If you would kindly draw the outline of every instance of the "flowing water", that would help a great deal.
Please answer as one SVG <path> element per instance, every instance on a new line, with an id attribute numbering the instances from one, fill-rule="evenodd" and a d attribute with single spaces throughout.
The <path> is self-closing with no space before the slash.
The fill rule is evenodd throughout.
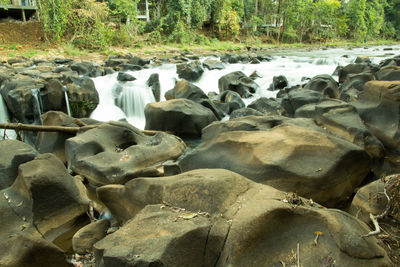
<path id="1" fill-rule="evenodd" d="M 71 111 L 68 95 L 68 90 L 66 86 L 63 87 L 65 101 L 66 103 L 67 112 L 68 116 L 71 116 Z"/>
<path id="2" fill-rule="evenodd" d="M 39 94 L 40 90 L 38 89 L 33 89 L 31 90 L 34 100 L 33 106 L 34 110 L 34 118 L 35 124 L 43 125 L 41 116 L 43 112 L 42 111 L 42 106 L 39 99 Z"/>
<path id="3" fill-rule="evenodd" d="M 301 84 L 303 78 L 311 78 L 320 74 L 327 74 L 332 75 L 337 66 L 344 66 L 354 62 L 357 56 L 369 56 L 373 63 L 379 63 L 382 59 L 392 57 L 399 52 L 400 46 L 392 46 L 393 51 L 385 51 L 383 47 L 379 47 L 347 49 L 338 49 L 302 51 L 271 52 L 272 60 L 258 64 L 225 64 L 225 70 L 210 70 L 206 69 L 200 79 L 193 83 L 201 88 L 206 94 L 210 92 L 219 92 L 218 81 L 220 77 L 234 71 L 242 71 L 248 76 L 255 71 L 262 77 L 254 81 L 259 85 L 259 89 L 253 97 L 244 100 L 247 105 L 260 97 L 275 97 L 277 91 L 272 92 L 267 90 L 272 82 L 274 76 L 283 75 L 287 78 L 290 86 Z M 161 100 L 165 100 L 164 96 L 165 92 L 173 88 L 178 78 L 175 64 L 165 64 L 161 66 L 155 66 L 138 71 L 127 71 L 138 80 L 124 83 L 117 81 L 117 73 L 93 79 L 100 96 L 100 103 L 90 117 L 102 121 L 126 119 L 136 127 L 143 129 L 145 124 L 144 109 L 145 105 L 155 101 L 151 90 L 146 83 L 151 74 L 158 72 L 161 86 Z"/>

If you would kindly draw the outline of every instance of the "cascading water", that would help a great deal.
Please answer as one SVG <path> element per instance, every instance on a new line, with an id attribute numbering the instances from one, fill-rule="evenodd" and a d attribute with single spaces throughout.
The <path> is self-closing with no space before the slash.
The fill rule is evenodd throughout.
<path id="1" fill-rule="evenodd" d="M 33 104 L 34 108 L 34 119 L 35 123 L 39 123 L 40 125 L 44 124 L 42 122 L 41 116 L 43 112 L 42 111 L 41 104 L 39 98 L 39 89 L 33 89 L 31 90 L 34 100 Z"/>
<path id="2" fill-rule="evenodd" d="M 63 86 L 64 95 L 66 104 L 67 112 L 68 116 L 71 116 L 71 111 L 68 95 L 68 88 L 65 86 Z"/>
<path id="3" fill-rule="evenodd" d="M 343 66 L 354 62 L 357 56 L 369 56 L 372 63 L 377 63 L 385 58 L 394 56 L 391 54 L 387 54 L 387 51 L 383 51 L 383 47 L 374 47 L 367 49 L 362 48 L 350 49 L 345 49 L 341 48 L 337 49 L 305 51 L 294 51 L 280 52 L 279 56 L 271 52 L 272 60 L 268 62 L 262 62 L 259 64 L 225 64 L 225 69 L 221 70 L 207 70 L 206 68 L 199 81 L 193 83 L 202 89 L 206 94 L 213 91 L 219 93 L 218 83 L 219 77 L 234 71 L 242 71 L 248 76 L 255 71 L 261 76 L 254 81 L 259 85 L 259 89 L 253 97 L 244 100 L 247 105 L 260 97 L 275 97 L 277 91 L 272 92 L 267 90 L 272 82 L 274 76 L 284 75 L 287 79 L 290 87 L 301 83 L 304 78 L 311 78 L 320 74 L 332 74 L 338 65 Z M 164 95 L 166 91 L 172 89 L 179 78 L 176 73 L 176 65 L 172 64 L 165 64 L 134 72 L 130 71 L 128 73 L 134 76 L 137 80 L 132 82 L 122 83 L 117 81 L 117 73 L 101 77 L 95 78 L 94 81 L 100 97 L 100 103 L 96 110 L 92 113 L 91 117 L 100 121 L 117 120 L 125 118 L 136 127 L 143 128 L 145 124 L 144 112 L 143 109 L 146 104 L 154 101 L 151 90 L 146 83 L 151 74 L 158 73 L 161 87 L 161 101 L 165 100 Z M 393 46 L 394 49 L 399 49 L 400 46 Z"/>
<path id="4" fill-rule="evenodd" d="M 151 89 L 144 84 L 139 84 L 136 82 L 130 82 L 123 86 L 123 90 L 117 101 L 119 107 L 121 107 L 127 117 L 127 120 L 133 125 L 138 128 L 144 129 L 145 124 L 145 120 L 144 109 L 148 103 L 155 102 L 155 98 L 153 94 Z"/>

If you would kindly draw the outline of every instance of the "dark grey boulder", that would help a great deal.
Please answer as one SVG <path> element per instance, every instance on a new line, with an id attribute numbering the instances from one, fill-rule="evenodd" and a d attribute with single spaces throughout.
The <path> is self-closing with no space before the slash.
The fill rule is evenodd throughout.
<path id="1" fill-rule="evenodd" d="M 128 73 L 124 72 L 119 72 L 117 78 L 117 80 L 122 82 L 133 81 L 137 79 L 132 75 Z"/>
<path id="2" fill-rule="evenodd" d="M 156 101 L 160 101 L 161 87 L 159 79 L 159 74 L 155 73 L 152 73 L 146 83 L 147 85 L 147 86 L 151 87 L 152 91 Z"/>
<path id="3" fill-rule="evenodd" d="M 228 90 L 236 92 L 242 97 L 244 98 L 248 98 L 249 97 L 257 91 L 258 87 L 258 86 L 251 78 L 247 77 L 244 73 L 240 71 L 236 71 L 225 75 L 220 78 L 218 82 L 218 85 L 220 93 L 224 93 L 223 92 Z"/>
<path id="4" fill-rule="evenodd" d="M 188 137 L 201 137 L 201 130 L 206 126 L 217 119 L 212 111 L 202 105 L 187 99 L 175 99 L 167 101 L 147 104 L 145 108 L 146 124 L 145 129 L 152 130 L 157 130 L 171 132 L 179 136 Z"/>
<path id="5" fill-rule="evenodd" d="M 87 178 L 92 185 L 118 184 L 123 184 L 134 178 L 142 176 L 158 176 L 163 175 L 157 167 L 165 161 L 175 159 L 180 156 L 185 148 L 185 146 L 179 138 L 165 133 L 160 132 L 152 136 L 146 136 L 138 129 L 127 123 L 119 122 L 110 122 L 104 123 L 93 129 L 80 133 L 76 136 L 67 140 L 65 144 L 65 152 L 69 168 L 76 173 Z"/>
<path id="6" fill-rule="evenodd" d="M 309 81 L 308 81 L 304 88 L 305 89 L 311 90 L 319 92 L 328 97 L 333 98 L 338 98 L 339 94 L 339 90 L 337 82 L 329 75 L 318 75 L 314 77 Z"/>
<path id="7" fill-rule="evenodd" d="M 224 64 L 221 61 L 213 59 L 207 58 L 209 59 L 204 60 L 202 64 L 203 64 L 203 67 L 207 68 L 209 70 L 221 70 L 225 68 Z"/>
<path id="8" fill-rule="evenodd" d="M 282 108 L 280 104 L 275 98 L 270 98 L 262 97 L 250 103 L 247 107 L 258 111 L 264 114 L 273 115 L 279 115 L 281 114 L 281 110 Z"/>
<path id="9" fill-rule="evenodd" d="M 12 185 L 18 174 L 18 169 L 19 165 L 32 160 L 38 155 L 38 152 L 31 146 L 20 141 L 14 140 L 2 140 L 0 143 L 0 190 L 10 187 Z"/>
<path id="10" fill-rule="evenodd" d="M 177 69 L 177 73 L 180 78 L 185 79 L 189 81 L 195 81 L 199 80 L 204 71 L 202 64 L 198 61 L 192 61 L 194 62 L 178 64 L 176 67 Z"/>

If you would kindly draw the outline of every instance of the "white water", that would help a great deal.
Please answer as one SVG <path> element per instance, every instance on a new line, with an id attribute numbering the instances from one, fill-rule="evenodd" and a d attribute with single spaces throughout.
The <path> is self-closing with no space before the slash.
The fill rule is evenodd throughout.
<path id="1" fill-rule="evenodd" d="M 42 115 L 41 105 L 39 99 L 39 89 L 31 89 L 32 95 L 34 99 L 34 109 L 36 109 L 37 114 L 34 114 L 38 116 L 38 117 L 35 116 L 35 122 L 37 119 L 41 126 L 43 124 L 42 121 L 41 115 Z"/>
<path id="2" fill-rule="evenodd" d="M 64 96 L 66 104 L 67 112 L 68 116 L 71 116 L 71 111 L 68 95 L 68 90 L 66 86 L 63 87 L 64 92 Z"/>
<path id="3" fill-rule="evenodd" d="M 267 90 L 272 82 L 274 76 L 283 75 L 287 78 L 290 86 L 301 84 L 303 77 L 311 78 L 320 74 L 332 74 L 338 65 L 344 66 L 354 62 L 357 56 L 369 56 L 373 63 L 379 63 L 383 58 L 393 57 L 392 53 L 399 54 L 400 46 L 392 46 L 393 51 L 383 51 L 383 47 L 374 47 L 367 49 L 361 48 L 351 49 L 337 49 L 306 51 L 287 51 L 273 54 L 271 62 L 263 62 L 260 64 L 225 64 L 226 69 L 220 70 L 205 70 L 199 81 L 193 83 L 201 88 L 206 94 L 213 91 L 219 93 L 218 82 L 220 77 L 234 71 L 241 71 L 248 75 L 256 71 L 263 77 L 254 80 L 260 87 L 254 96 L 244 100 L 247 105 L 262 96 L 267 97 L 275 97 L 277 91 L 272 92 Z M 92 118 L 102 121 L 117 120 L 125 118 L 132 124 L 137 127 L 143 129 L 145 124 L 144 111 L 145 105 L 154 101 L 151 89 L 145 84 L 151 74 L 158 72 L 161 86 L 161 101 L 166 99 L 164 97 L 165 92 L 173 88 L 178 78 L 175 64 L 165 64 L 161 66 L 156 66 L 138 71 L 129 71 L 137 80 L 130 82 L 122 83 L 117 81 L 117 73 L 93 79 L 100 96 L 100 104 L 92 114 Z M 115 93 L 115 88 L 122 85 L 122 92 L 120 96 Z M 115 105 L 115 98 L 122 109 Z"/>

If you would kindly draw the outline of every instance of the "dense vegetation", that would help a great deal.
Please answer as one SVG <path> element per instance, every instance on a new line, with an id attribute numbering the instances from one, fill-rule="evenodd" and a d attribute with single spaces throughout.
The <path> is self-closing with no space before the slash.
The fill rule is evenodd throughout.
<path id="1" fill-rule="evenodd" d="M 136 19 L 137 12 L 144 13 L 144 0 L 39 0 L 40 18 L 44 25 L 49 39 L 72 41 L 76 45 L 83 47 L 101 47 L 118 44 L 131 45 L 137 42 L 156 42 L 203 43 L 207 44 L 215 38 L 222 39 L 234 39 L 246 36 L 251 36 L 265 42 L 321 42 L 334 39 L 350 39 L 360 41 L 379 38 L 391 38 L 398 39 L 400 35 L 400 0 L 240 0 L 150 0 L 150 22 Z"/>

